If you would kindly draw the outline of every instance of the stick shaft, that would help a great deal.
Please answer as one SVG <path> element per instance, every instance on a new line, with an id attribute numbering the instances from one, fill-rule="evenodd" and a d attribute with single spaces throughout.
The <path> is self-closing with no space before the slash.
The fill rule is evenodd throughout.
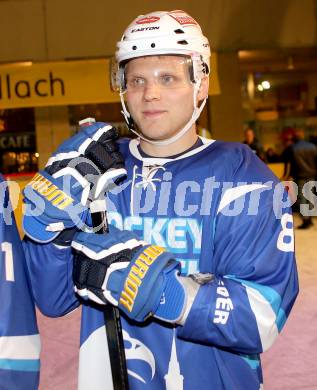
<path id="1" fill-rule="evenodd" d="M 113 386 L 114 390 L 129 390 L 124 344 L 119 310 L 110 304 L 107 304 L 104 309 L 104 318 L 107 338 L 109 355 L 111 367 Z M 106 199 L 99 199 L 92 202 L 90 211 L 92 220 L 92 224 L 96 234 L 107 234 L 109 230 L 108 227 L 106 207 Z M 79 122 L 80 126 L 87 126 L 95 122 L 94 118 L 87 118 Z M 101 211 L 100 204 L 104 205 L 103 206 Z"/>

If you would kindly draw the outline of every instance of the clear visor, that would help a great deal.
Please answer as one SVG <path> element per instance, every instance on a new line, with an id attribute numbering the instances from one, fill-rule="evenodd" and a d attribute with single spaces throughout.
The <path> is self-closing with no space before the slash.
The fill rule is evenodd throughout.
<path id="1" fill-rule="evenodd" d="M 114 91 L 125 92 L 135 92 L 142 91 L 147 88 L 153 86 L 165 89 L 175 89 L 187 87 L 195 82 L 193 63 L 190 57 L 180 56 L 165 56 L 154 56 L 151 58 L 144 57 L 133 59 L 124 64 L 119 66 L 112 62 L 111 78 L 112 88 Z"/>

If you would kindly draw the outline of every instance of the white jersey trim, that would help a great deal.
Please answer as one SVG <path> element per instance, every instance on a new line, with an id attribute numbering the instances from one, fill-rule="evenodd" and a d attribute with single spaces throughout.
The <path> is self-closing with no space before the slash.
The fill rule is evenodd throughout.
<path id="1" fill-rule="evenodd" d="M 28 359 L 26 360 L 35 359 L 39 359 L 40 352 L 41 346 L 39 334 L 23 336 L 0 336 L 0 359 Z"/>
<path id="2" fill-rule="evenodd" d="M 269 186 L 261 184 L 245 184 L 247 185 L 243 185 L 232 188 L 226 190 L 222 198 L 218 208 L 217 213 L 218 214 L 226 207 L 232 202 L 244 195 L 245 195 L 249 192 L 264 188 L 270 188 Z"/>
<path id="3" fill-rule="evenodd" d="M 138 147 L 140 143 L 140 139 L 132 139 L 129 143 L 129 149 L 132 155 L 139 160 L 143 161 L 146 165 L 164 165 L 164 164 L 169 162 L 183 159 L 189 157 L 198 153 L 205 149 L 213 143 L 215 142 L 215 140 L 209 139 L 203 137 L 199 137 L 203 143 L 204 144 L 194 149 L 175 158 L 153 157 L 142 157 L 142 156 L 139 151 Z"/>
<path id="4" fill-rule="evenodd" d="M 276 315 L 270 304 L 260 292 L 250 286 L 244 285 L 246 289 L 247 294 L 250 304 L 252 310 L 255 316 L 258 329 L 261 341 L 263 351 L 266 351 L 274 342 L 278 335 L 278 329 L 276 323 Z"/>
<path id="5" fill-rule="evenodd" d="M 108 349 L 108 343 L 104 325 L 89 335 L 86 341 L 82 344 L 80 348 L 78 386 L 78 390 L 85 390 L 89 389 L 100 390 L 113 390 L 113 386 L 112 379 L 110 359 Z"/>

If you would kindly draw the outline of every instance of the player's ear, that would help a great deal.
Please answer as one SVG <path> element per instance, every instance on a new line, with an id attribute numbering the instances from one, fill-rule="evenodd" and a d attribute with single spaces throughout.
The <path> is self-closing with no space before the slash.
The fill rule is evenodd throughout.
<path id="1" fill-rule="evenodd" d="M 203 100 L 208 97 L 209 83 L 209 78 L 210 77 L 206 76 L 201 79 L 201 83 L 197 96 L 197 98 L 199 102 Z"/>

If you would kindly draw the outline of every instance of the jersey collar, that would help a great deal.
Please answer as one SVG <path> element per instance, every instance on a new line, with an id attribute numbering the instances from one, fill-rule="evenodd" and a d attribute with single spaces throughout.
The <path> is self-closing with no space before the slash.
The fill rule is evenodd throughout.
<path id="1" fill-rule="evenodd" d="M 163 165 L 168 162 L 180 160 L 189 157 L 198 153 L 205 149 L 216 141 L 214 140 L 205 138 L 199 136 L 199 137 L 203 143 L 202 145 L 196 148 L 182 154 L 175 158 L 153 157 L 144 157 L 141 155 L 138 147 L 140 143 L 140 139 L 132 139 L 129 143 L 129 149 L 132 155 L 139 160 L 144 162 L 150 165 L 157 165 L 155 164 Z"/>

